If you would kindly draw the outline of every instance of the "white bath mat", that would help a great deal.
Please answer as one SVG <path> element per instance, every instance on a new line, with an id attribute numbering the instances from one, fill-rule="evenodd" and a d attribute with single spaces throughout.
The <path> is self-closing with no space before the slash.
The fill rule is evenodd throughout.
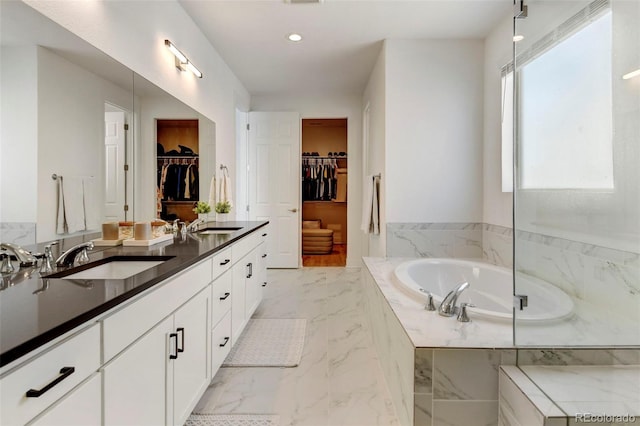
<path id="1" fill-rule="evenodd" d="M 306 319 L 250 319 L 243 333 L 223 363 L 222 367 L 294 367 L 298 365 L 302 355 L 305 337 Z"/>
<path id="2" fill-rule="evenodd" d="M 279 415 L 265 415 L 243 414 L 191 414 L 184 426 L 279 426 L 280 420 Z"/>

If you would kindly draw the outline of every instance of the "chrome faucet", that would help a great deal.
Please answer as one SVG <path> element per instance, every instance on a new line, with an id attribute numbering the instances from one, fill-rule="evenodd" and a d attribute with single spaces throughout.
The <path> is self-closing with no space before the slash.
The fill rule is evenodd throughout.
<path id="1" fill-rule="evenodd" d="M 463 291 L 469 287 L 469 283 L 465 281 L 456 288 L 448 293 L 441 303 L 439 307 L 438 312 L 440 315 L 449 317 L 454 315 L 456 312 L 456 303 L 458 298 Z"/>
<path id="2" fill-rule="evenodd" d="M 35 256 L 30 252 L 17 245 L 9 243 L 1 243 L 0 248 L 5 249 L 12 253 L 20 262 L 20 267 L 28 267 L 33 266 L 37 264 L 37 260 Z"/>
<path id="3" fill-rule="evenodd" d="M 56 266 L 52 251 L 52 246 L 57 245 L 59 242 L 54 242 L 45 246 L 45 251 L 40 270 L 40 273 L 45 274 L 52 273 Z"/>
<path id="4" fill-rule="evenodd" d="M 199 226 L 201 223 L 205 223 L 205 220 L 201 218 L 197 218 L 187 226 L 187 231 L 189 232 L 193 232 L 197 231 Z"/>
<path id="5" fill-rule="evenodd" d="M 72 247 L 64 252 L 56 261 L 56 265 L 60 267 L 68 267 L 73 266 L 76 261 L 76 257 L 78 257 L 78 263 L 85 263 L 89 261 L 87 250 L 90 250 L 94 248 L 94 242 L 84 242 Z"/>

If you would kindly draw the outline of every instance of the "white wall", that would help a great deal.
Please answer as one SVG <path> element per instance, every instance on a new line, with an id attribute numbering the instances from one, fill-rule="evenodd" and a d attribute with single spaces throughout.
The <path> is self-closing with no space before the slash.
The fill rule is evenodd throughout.
<path id="1" fill-rule="evenodd" d="M 369 107 L 369 113 L 368 134 L 369 138 L 367 152 L 368 158 L 364 160 L 368 166 L 368 170 L 364 170 L 364 175 L 381 173 L 380 192 L 380 235 L 367 234 L 368 250 L 364 252 L 365 256 L 383 257 L 386 253 L 386 206 L 387 172 L 385 162 L 385 137 L 386 122 L 385 113 L 386 109 L 385 86 L 385 70 L 386 64 L 385 57 L 386 41 L 373 69 L 363 95 L 362 108 Z"/>
<path id="2" fill-rule="evenodd" d="M 69 30 L 201 113 L 216 123 L 216 161 L 229 165 L 231 175 L 235 175 L 235 107 L 248 111 L 250 98 L 248 92 L 178 2 L 174 0 L 154 2 L 152 6 L 149 2 L 123 2 L 117 1 L 99 2 L 75 0 L 60 2 L 46 2 L 34 0 L 24 0 L 32 7 Z M 164 38 L 171 40 L 204 73 L 204 78 L 198 79 L 190 73 L 181 73 L 176 70 L 173 56 L 164 45 Z"/>
<path id="3" fill-rule="evenodd" d="M 37 68 L 38 102 L 37 127 L 38 131 L 37 174 L 38 183 L 37 218 L 37 238 L 39 242 L 57 239 L 56 230 L 56 222 L 57 196 L 56 183 L 51 177 L 53 173 L 64 176 L 94 176 L 95 200 L 104 200 L 105 167 L 104 162 L 104 121 L 105 101 L 131 110 L 133 98 L 131 93 L 62 58 L 46 48 L 39 47 Z M 103 212 L 104 208 L 98 208 L 98 212 Z"/>
<path id="4" fill-rule="evenodd" d="M 38 137 L 37 122 L 38 118 L 37 97 L 37 52 L 35 46 L 21 46 L 19 47 L 1 47 L 0 52 L 0 113 L 0 183 L 0 222 L 36 222 L 37 200 L 37 163 Z M 16 159 L 29 159 L 32 161 L 16 161 Z"/>
<path id="5" fill-rule="evenodd" d="M 348 122 L 347 146 L 349 158 L 348 171 L 349 176 L 347 194 L 347 217 L 348 223 L 347 266 L 360 266 L 362 254 L 361 246 L 362 234 L 360 230 L 362 188 L 361 183 L 362 166 L 360 160 L 362 156 L 361 136 L 362 130 L 362 122 L 361 99 L 358 95 L 330 96 L 319 95 L 311 97 L 285 96 L 254 96 L 251 100 L 251 111 L 292 111 L 299 112 L 302 118 L 347 118 Z"/>
<path id="6" fill-rule="evenodd" d="M 484 106 L 483 199 L 483 207 L 482 222 L 497 225 L 512 228 L 512 192 L 502 192 L 501 151 L 501 108 L 502 104 L 501 95 L 501 68 L 512 60 L 512 46 L 513 18 L 509 16 L 502 19 L 485 40 L 484 77 Z"/>
<path id="7" fill-rule="evenodd" d="M 477 222 L 482 221 L 482 195 L 483 73 L 484 46 L 482 40 L 389 40 L 386 44 L 386 219 L 387 223 L 402 222 Z"/>

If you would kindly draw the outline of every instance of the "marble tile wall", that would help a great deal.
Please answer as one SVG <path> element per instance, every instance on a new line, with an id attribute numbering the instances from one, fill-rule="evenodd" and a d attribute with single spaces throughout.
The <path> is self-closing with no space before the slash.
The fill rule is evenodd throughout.
<path id="1" fill-rule="evenodd" d="M 398 419 L 402 426 L 414 426 L 413 397 L 414 356 L 414 348 L 409 338 L 384 297 L 373 281 L 373 276 L 364 268 L 362 275 L 366 302 L 365 309 L 370 322 L 373 340 L 391 397 L 393 401 Z"/>
<path id="2" fill-rule="evenodd" d="M 4 243 L 11 243 L 23 246 L 32 245 L 36 243 L 36 223 L 1 222 L 0 223 L 0 241 Z"/>
<path id="3" fill-rule="evenodd" d="M 625 251 L 524 231 L 516 231 L 516 258 L 515 265 L 518 271 L 542 279 L 560 288 L 580 303 L 588 305 L 587 311 L 602 307 L 616 306 L 616 310 L 611 310 L 612 320 L 620 323 L 631 322 L 640 322 L 640 253 Z M 426 257 L 481 258 L 492 264 L 509 268 L 513 268 L 513 229 L 501 226 L 479 223 L 389 223 L 387 227 L 387 257 Z M 640 344 L 640 340 L 632 342 L 626 341 L 616 342 L 608 338 L 604 344 Z M 580 342 L 568 342 L 579 346 Z"/>
<path id="4" fill-rule="evenodd" d="M 482 258 L 482 224 L 478 223 L 388 223 L 387 228 L 387 257 L 401 257 L 464 258 Z"/>
<path id="5" fill-rule="evenodd" d="M 436 348 L 416 348 L 414 378 L 414 426 L 460 426 L 473 424 L 484 425 L 496 425 L 498 421 L 498 370 L 500 365 L 515 365 L 516 355 L 515 349 L 458 349 Z"/>

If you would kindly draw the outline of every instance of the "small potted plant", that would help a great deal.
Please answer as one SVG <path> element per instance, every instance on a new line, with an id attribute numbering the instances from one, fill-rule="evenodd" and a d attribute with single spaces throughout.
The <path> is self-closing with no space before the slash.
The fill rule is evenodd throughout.
<path id="1" fill-rule="evenodd" d="M 221 201 L 216 203 L 215 208 L 215 212 L 217 213 L 216 218 L 217 221 L 223 222 L 227 220 L 229 214 L 231 209 L 231 205 L 229 201 Z"/>
<path id="2" fill-rule="evenodd" d="M 194 213 L 198 214 L 198 218 L 206 221 L 208 219 L 208 215 L 211 211 L 211 206 L 206 202 L 202 201 L 198 201 L 193 209 L 192 209 Z"/>

